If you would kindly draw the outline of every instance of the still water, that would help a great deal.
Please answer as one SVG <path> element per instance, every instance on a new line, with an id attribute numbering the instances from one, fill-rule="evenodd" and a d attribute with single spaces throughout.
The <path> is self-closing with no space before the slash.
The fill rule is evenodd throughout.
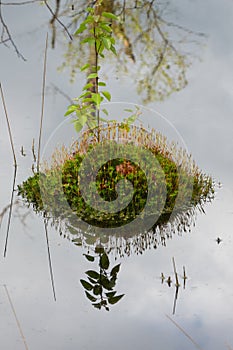
<path id="1" fill-rule="evenodd" d="M 48 233 L 56 297 L 54 301 L 50 274 L 45 229 L 43 220 L 20 203 L 14 207 L 9 236 L 7 255 L 3 257 L 7 226 L 7 214 L 3 217 L 0 234 L 0 247 L 2 252 L 0 260 L 0 347 L 7 350 L 36 349 L 63 350 L 84 349 L 143 349 L 174 350 L 187 349 L 220 350 L 233 348 L 232 326 L 233 291 L 232 287 L 233 275 L 232 261 L 233 183 L 232 179 L 233 165 L 232 159 L 233 143 L 232 93 L 233 79 L 232 70 L 233 44 L 231 35 L 232 25 L 233 5 L 227 1 L 220 4 L 216 1 L 198 2 L 187 7 L 181 0 L 183 22 L 208 33 L 209 37 L 203 56 L 203 61 L 195 64 L 189 71 L 190 84 L 185 90 L 171 97 L 168 101 L 150 106 L 167 118 L 179 132 L 200 168 L 222 183 L 213 202 L 204 207 L 205 213 L 198 213 L 189 231 L 174 235 L 156 248 L 144 249 L 142 254 L 133 253 L 121 257 L 113 252 L 109 256 L 111 267 L 121 264 L 114 289 L 118 295 L 125 295 L 115 304 L 110 306 L 110 311 L 94 309 L 84 292 L 80 279 L 87 280 L 86 270 L 98 270 L 98 261 L 88 261 L 83 254 L 93 254 L 60 235 L 55 228 L 48 227 Z M 20 22 L 16 12 L 10 17 L 13 33 L 28 59 L 26 63 L 19 60 L 12 52 L 1 46 L 1 77 L 11 123 L 18 164 L 16 183 L 20 183 L 31 174 L 32 155 L 31 151 L 32 139 L 38 137 L 40 109 L 43 52 L 46 30 L 33 31 L 34 20 L 26 21 L 31 15 L 29 8 L 21 13 Z M 49 49 L 46 106 L 43 140 L 45 144 L 58 124 L 62 122 L 67 101 L 51 89 L 52 84 L 56 84 L 75 97 L 80 86 L 70 86 L 66 77 L 55 72 L 59 63 L 58 54 Z M 1 109 L 0 128 L 0 148 L 1 180 L 0 213 L 10 201 L 14 173 L 13 162 L 4 114 Z M 141 103 L 126 81 L 113 80 L 111 85 L 115 101 Z M 174 256 L 180 287 L 176 289 L 173 263 Z M 38 26 L 45 21 L 42 8 L 38 13 Z M 224 19 L 224 25 L 215 26 L 220 17 Z M 195 9 L 199 21 L 194 21 L 192 14 Z M 28 26 L 23 30 L 20 24 L 23 19 Z M 183 267 L 187 276 L 184 286 Z M 27 156 L 21 156 L 21 145 Z M 172 281 L 171 286 L 166 281 L 170 275 Z M 152 117 L 147 120 L 154 128 Z M 165 275 L 165 281 L 161 280 L 161 274 Z M 208 21 L 204 14 L 209 12 Z"/>

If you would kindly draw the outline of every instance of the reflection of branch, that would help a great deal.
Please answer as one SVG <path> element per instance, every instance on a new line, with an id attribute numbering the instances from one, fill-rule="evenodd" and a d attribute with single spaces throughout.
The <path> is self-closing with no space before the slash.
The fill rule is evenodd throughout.
<path id="1" fill-rule="evenodd" d="M 54 299 L 56 302 L 56 296 L 54 280 L 52 265 L 51 255 L 50 251 L 48 235 L 48 220 L 46 217 L 44 220 L 44 224 L 46 239 L 47 250 L 48 256 L 49 268 L 51 281 L 53 293 Z"/>
<path id="2" fill-rule="evenodd" d="M 202 350 L 203 350 L 188 333 L 176 322 L 169 316 L 167 314 L 166 316 L 180 331 L 194 344 L 197 349 Z"/>
<path id="3" fill-rule="evenodd" d="M 53 84 L 51 84 L 54 91 L 56 94 L 56 92 L 63 96 L 65 99 L 69 101 L 69 103 L 73 104 L 73 100 L 63 91 L 55 85 Z"/>
<path id="4" fill-rule="evenodd" d="M 0 229 L 1 227 L 2 221 L 4 216 L 10 207 L 10 204 L 9 204 L 3 208 L 2 212 L 0 212 Z"/>
<path id="5" fill-rule="evenodd" d="M 52 48 L 54 48 L 55 47 L 56 33 L 55 21 L 56 21 L 62 26 L 69 37 L 71 41 L 73 39 L 66 26 L 62 23 L 58 17 L 59 13 L 60 5 L 60 0 L 56 0 L 56 8 L 54 12 L 51 7 L 48 5 L 47 0 L 44 0 L 44 2 L 48 9 L 52 15 L 53 16 L 50 22 L 52 29 Z"/>
<path id="6" fill-rule="evenodd" d="M 13 313 L 17 324 L 18 329 L 20 333 L 22 340 L 24 344 L 25 349 L 27 350 L 29 349 L 24 335 L 22 329 L 21 325 L 17 316 L 16 311 L 14 307 L 13 303 L 8 290 L 6 285 L 4 285 L 5 291 L 9 302 Z"/>
<path id="7" fill-rule="evenodd" d="M 0 3 L 5 6 L 10 5 L 10 6 L 21 5 L 25 5 L 34 3 L 42 1 L 40 0 L 27 0 L 29 1 L 17 2 L 12 2 L 8 3 L 2 2 Z"/>
<path id="8" fill-rule="evenodd" d="M 14 170 L 14 174 L 12 187 L 11 198 L 9 210 L 8 221 L 7 226 L 7 230 L 5 242 L 4 251 L 4 257 L 6 257 L 8 242 L 9 235 L 10 229 L 11 220 L 12 216 L 13 203 L 14 199 L 15 187 L 17 171 L 17 166 L 15 166 Z"/>
<path id="9" fill-rule="evenodd" d="M 0 23 L 2 24 L 2 28 L 1 41 L 0 43 L 4 43 L 2 44 L 6 45 L 6 41 L 10 41 L 10 42 L 14 48 L 15 51 L 17 55 L 25 61 L 26 61 L 25 57 L 21 54 L 16 45 L 13 39 L 12 38 L 11 34 L 6 23 L 5 22 L 3 17 L 2 12 L 1 6 L 2 4 L 1 0 L 0 1 Z M 4 40 L 4 35 L 7 34 L 7 38 L 5 39 Z"/>

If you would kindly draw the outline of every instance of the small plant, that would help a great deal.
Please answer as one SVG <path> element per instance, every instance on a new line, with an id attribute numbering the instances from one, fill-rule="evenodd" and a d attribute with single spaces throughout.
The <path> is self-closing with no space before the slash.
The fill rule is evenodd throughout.
<path id="1" fill-rule="evenodd" d="M 111 96 L 110 92 L 106 90 L 106 83 L 100 80 L 100 73 L 101 67 L 99 64 L 99 59 L 104 57 L 106 51 L 110 51 L 116 56 L 115 40 L 112 36 L 112 21 L 119 21 L 119 18 L 111 12 L 107 12 L 101 11 L 101 5 L 102 1 L 98 0 L 93 8 L 88 6 L 87 10 L 88 14 L 85 20 L 80 25 L 74 35 L 85 34 L 86 32 L 86 37 L 80 43 L 89 45 L 91 53 L 91 61 L 84 64 L 81 68 L 81 72 L 88 72 L 87 79 L 87 84 L 83 87 L 83 91 L 78 97 L 74 99 L 75 103 L 70 105 L 66 111 L 65 116 L 72 114 L 76 114 L 73 121 L 76 131 L 80 132 L 86 124 L 91 129 L 97 127 L 97 138 L 99 142 L 99 128 L 101 122 L 107 122 L 106 118 L 100 117 L 100 107 L 102 102 L 107 101 L 111 101 Z M 122 122 L 122 127 L 126 128 L 135 121 L 137 117 L 137 113 L 134 113 L 127 118 Z M 101 111 L 108 116 L 108 112 L 104 107 Z"/>

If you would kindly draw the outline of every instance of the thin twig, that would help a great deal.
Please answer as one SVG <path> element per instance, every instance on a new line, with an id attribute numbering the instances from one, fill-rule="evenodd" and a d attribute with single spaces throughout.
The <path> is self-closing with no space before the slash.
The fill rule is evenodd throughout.
<path id="1" fill-rule="evenodd" d="M 54 24 L 55 20 L 61 25 L 67 34 L 70 40 L 73 40 L 73 38 L 71 34 L 69 32 L 67 28 L 61 21 L 58 17 L 58 13 L 60 4 L 60 1 L 57 1 L 57 6 L 55 12 L 52 9 L 49 5 L 48 6 L 47 0 L 44 0 L 44 2 L 46 6 L 52 15 L 53 16 L 50 22 L 51 25 L 53 29 L 52 47 L 54 47 L 55 43 L 55 28 Z"/>
<path id="2" fill-rule="evenodd" d="M 168 315 L 166 314 L 165 316 L 181 331 L 195 346 L 198 350 L 202 350 L 204 349 L 200 347 L 198 343 L 195 342 L 195 341 L 183 328 Z"/>
<path id="3" fill-rule="evenodd" d="M 6 119 L 7 123 L 9 136 L 12 150 L 14 161 L 14 166 L 17 167 L 16 155 L 15 152 L 14 147 L 12 134 L 9 120 L 7 110 L 4 96 L 1 82 L 0 84 L 1 97 L 2 99 L 3 105 Z"/>
<path id="4" fill-rule="evenodd" d="M 25 61 L 26 61 L 25 57 L 21 54 L 16 45 L 13 39 L 12 38 L 10 31 L 3 17 L 2 12 L 1 5 L 2 7 L 2 1 L 0 0 L 0 23 L 1 23 L 3 28 L 2 35 L 2 42 L 3 40 L 3 36 L 6 32 L 7 36 L 6 40 L 10 39 L 9 40 L 14 48 L 15 51 L 19 58 L 21 58 Z"/>
<path id="5" fill-rule="evenodd" d="M 46 73 L 47 59 L 48 41 L 48 32 L 46 36 L 46 41 L 44 59 L 43 77 L 42 90 L 42 97 L 41 114 L 40 125 L 39 136 L 38 147 L 37 166 L 37 172 L 39 172 L 40 160 L 41 142 L 42 135 L 42 131 L 44 115 L 44 111 L 45 93 Z"/>
<path id="6" fill-rule="evenodd" d="M 41 0 L 27 0 L 29 1 L 17 2 L 13 2 L 5 3 L 7 2 L 2 2 L 2 5 L 6 6 L 10 6 L 8 5 L 13 6 L 22 5 L 26 5 L 38 2 L 41 2 Z"/>
<path id="7" fill-rule="evenodd" d="M 51 281 L 53 293 L 54 299 L 56 302 L 56 298 L 55 287 L 53 273 L 51 257 L 49 244 L 48 233 L 48 221 L 46 218 L 44 221 L 45 232 L 46 236 L 46 240 L 48 256 L 49 266 Z"/>
<path id="8" fill-rule="evenodd" d="M 16 178 L 17 172 L 17 166 L 15 166 L 14 171 L 14 175 L 12 188 L 11 197 L 9 213 L 8 217 L 7 230 L 5 242 L 4 251 L 4 258 L 6 257 L 8 241 L 10 228 L 11 221 L 12 215 L 13 204 L 15 189 Z"/>
<path id="9" fill-rule="evenodd" d="M 4 285 L 4 286 L 6 293 L 8 299 L 13 313 L 16 321 L 17 325 L 19 331 L 24 344 L 26 350 L 28 350 L 29 349 L 24 335 L 18 318 L 12 301 L 6 285 Z"/>

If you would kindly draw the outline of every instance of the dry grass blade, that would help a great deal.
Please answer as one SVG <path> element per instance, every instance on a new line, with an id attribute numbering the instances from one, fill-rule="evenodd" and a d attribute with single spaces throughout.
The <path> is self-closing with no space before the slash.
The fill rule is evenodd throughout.
<path id="1" fill-rule="evenodd" d="M 17 173 L 17 167 L 15 167 L 14 174 L 13 183 L 12 187 L 11 198 L 9 212 L 8 218 L 7 229 L 6 237 L 4 251 L 4 257 L 6 257 L 8 242 L 10 227 L 11 220 L 12 216 L 13 203 L 15 190 L 16 177 Z"/>
<path id="2" fill-rule="evenodd" d="M 48 233 L 48 222 L 45 218 L 44 224 L 46 237 L 47 250 L 48 254 L 49 266 L 51 280 L 53 293 L 54 299 L 56 302 L 56 298 L 55 287 L 53 273 L 51 257 L 49 244 Z"/>
<path id="3" fill-rule="evenodd" d="M 40 160 L 41 142 L 42 135 L 42 131 L 44 115 L 44 109 L 45 95 L 45 91 L 46 73 L 47 59 L 48 41 L 48 32 L 46 36 L 46 41 L 44 59 L 43 77 L 42 90 L 42 99 L 41 112 L 40 127 L 39 134 L 38 147 L 37 166 L 37 172 L 39 172 Z"/>
<path id="4" fill-rule="evenodd" d="M 12 134 L 10 124 L 8 115 L 6 105 L 3 91 L 1 82 L 0 84 L 0 88 L 1 96 L 3 104 L 5 115 L 7 123 L 8 131 L 11 145 L 14 161 L 14 166 L 17 167 L 16 155 L 15 152 L 14 147 Z"/>
<path id="5" fill-rule="evenodd" d="M 10 123 L 7 110 L 6 104 L 2 87 L 1 82 L 0 84 L 0 88 L 1 96 L 3 104 L 5 115 L 7 123 L 8 130 L 10 141 L 12 151 L 14 162 L 14 168 L 15 166 L 14 172 L 13 183 L 12 188 L 10 205 L 9 212 L 7 227 L 6 239 L 5 243 L 4 254 L 4 258 L 6 255 L 7 247 L 9 235 L 11 219 L 12 215 L 13 202 L 14 196 L 14 191 L 16 179 L 17 171 L 17 164 L 16 155 L 14 147 L 13 139 L 11 130 Z"/>
<path id="6" fill-rule="evenodd" d="M 22 330 L 22 327 L 21 326 L 18 318 L 12 301 L 8 290 L 6 285 L 4 285 L 4 288 L 9 302 L 13 313 L 16 321 L 17 325 L 18 328 L 22 339 L 24 344 L 25 349 L 27 350 L 30 348 L 28 348 L 26 340 Z"/>
<path id="7" fill-rule="evenodd" d="M 171 316 L 166 315 L 167 318 L 182 332 L 194 345 L 198 350 L 203 350 L 203 348 L 201 348 L 199 344 L 195 342 L 195 341 L 181 326 L 170 317 Z"/>

